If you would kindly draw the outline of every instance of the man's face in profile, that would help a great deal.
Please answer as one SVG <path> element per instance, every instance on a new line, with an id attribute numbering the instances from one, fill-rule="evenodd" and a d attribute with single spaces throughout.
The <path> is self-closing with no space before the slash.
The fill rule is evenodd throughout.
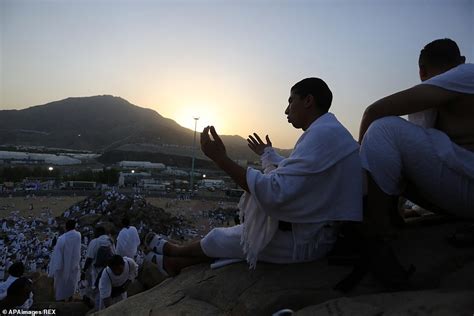
<path id="1" fill-rule="evenodd" d="M 303 119 L 305 115 L 305 113 L 304 100 L 297 94 L 292 91 L 291 90 L 290 96 L 288 100 L 288 106 L 285 111 L 285 113 L 287 116 L 288 122 L 292 124 L 295 128 L 302 128 Z"/>

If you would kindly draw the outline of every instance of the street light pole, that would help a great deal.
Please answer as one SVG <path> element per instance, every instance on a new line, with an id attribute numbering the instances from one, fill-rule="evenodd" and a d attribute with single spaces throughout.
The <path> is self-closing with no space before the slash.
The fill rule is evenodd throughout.
<path id="1" fill-rule="evenodd" d="M 193 118 L 195 121 L 195 126 L 194 133 L 193 146 L 192 165 L 190 177 L 190 188 L 192 194 L 194 190 L 194 176 L 195 158 L 195 150 L 196 136 L 197 122 L 199 119 L 199 117 L 195 117 Z"/>

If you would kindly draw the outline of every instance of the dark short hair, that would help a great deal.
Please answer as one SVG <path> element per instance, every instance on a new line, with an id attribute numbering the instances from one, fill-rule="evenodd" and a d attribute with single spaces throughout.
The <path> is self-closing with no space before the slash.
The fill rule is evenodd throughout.
<path id="1" fill-rule="evenodd" d="M 451 67 L 463 63 L 463 59 L 460 52 L 459 48 L 456 42 L 448 38 L 434 40 L 427 45 L 420 51 L 419 60 L 419 66 L 423 65 L 435 67 Z"/>
<path id="2" fill-rule="evenodd" d="M 21 277 L 24 273 L 25 268 L 23 263 L 21 262 L 15 262 L 9 267 L 8 271 L 9 275 L 16 277 Z"/>
<path id="3" fill-rule="evenodd" d="M 130 219 L 126 216 L 124 217 L 123 217 L 121 222 L 124 227 L 130 226 Z"/>
<path id="4" fill-rule="evenodd" d="M 74 220 L 68 220 L 66 223 L 66 230 L 70 230 L 75 229 L 76 225 L 76 221 Z"/>
<path id="5" fill-rule="evenodd" d="M 7 292 L 8 297 L 15 296 L 20 296 L 24 294 L 24 289 L 28 286 L 32 287 L 32 281 L 27 278 L 23 277 L 21 277 L 17 279 L 8 287 Z"/>
<path id="6" fill-rule="evenodd" d="M 106 234 L 106 231 L 105 227 L 101 226 L 97 226 L 96 228 L 95 226 L 95 233 L 94 231 L 95 237 L 98 237 Z"/>
<path id="7" fill-rule="evenodd" d="M 331 105 L 333 96 L 331 91 L 326 83 L 322 79 L 318 78 L 307 78 L 300 81 L 294 85 L 291 89 L 291 91 L 303 98 L 309 95 L 311 95 L 315 98 L 316 102 L 316 106 L 324 112 L 328 112 Z"/>
<path id="8" fill-rule="evenodd" d="M 118 255 L 114 255 L 109 259 L 108 264 L 108 266 L 111 268 L 117 267 L 125 264 L 124 260 L 123 260 L 122 256 Z"/>

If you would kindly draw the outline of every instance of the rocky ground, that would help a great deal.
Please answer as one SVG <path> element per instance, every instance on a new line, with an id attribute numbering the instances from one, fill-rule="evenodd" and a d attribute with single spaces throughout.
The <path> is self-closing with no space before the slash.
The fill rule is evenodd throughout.
<path id="1" fill-rule="evenodd" d="M 158 285 L 142 293 L 136 295 L 97 314 L 101 316 L 110 315 L 269 315 L 283 308 L 289 308 L 296 311 L 298 315 L 472 315 L 474 311 L 474 248 L 455 248 L 446 241 L 446 237 L 466 223 L 441 221 L 434 223 L 412 223 L 401 232 L 393 244 L 401 262 L 405 265 L 413 264 L 417 270 L 412 277 L 410 290 L 402 292 L 389 292 L 368 274 L 353 291 L 346 294 L 334 290 L 334 285 L 350 272 L 351 267 L 329 266 L 326 260 L 303 264 L 279 265 L 258 263 L 256 271 L 249 271 L 245 263 L 234 264 L 213 271 L 206 264 L 189 267 L 176 277 L 167 279 Z"/>

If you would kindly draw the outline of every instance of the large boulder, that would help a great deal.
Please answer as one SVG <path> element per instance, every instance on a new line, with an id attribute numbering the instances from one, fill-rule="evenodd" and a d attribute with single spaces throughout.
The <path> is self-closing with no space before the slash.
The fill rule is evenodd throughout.
<path id="1" fill-rule="evenodd" d="M 316 305 L 345 296 L 352 300 L 341 300 L 349 310 L 361 311 L 361 315 L 381 314 L 379 311 L 389 311 L 396 310 L 397 302 L 409 302 L 408 298 L 418 294 L 406 292 L 392 296 L 385 294 L 376 294 L 386 290 L 368 274 L 352 292 L 344 294 L 334 290 L 334 286 L 351 271 L 351 267 L 329 266 L 325 259 L 315 262 L 300 264 L 282 265 L 258 263 L 256 270 L 250 272 L 246 263 L 234 264 L 212 271 L 207 264 L 198 265 L 184 269 L 180 275 L 168 279 L 147 291 L 136 295 L 101 312 L 97 315 L 161 315 L 166 314 L 201 315 L 269 315 L 281 309 L 288 308 L 297 311 L 309 306 Z M 426 308 L 444 308 L 451 302 L 467 308 L 467 296 L 469 291 L 473 291 L 474 275 L 469 267 L 474 261 L 474 252 L 472 248 L 464 249 L 451 247 L 446 241 L 446 236 L 453 232 L 459 224 L 453 223 L 446 223 L 426 227 L 422 226 L 409 227 L 403 231 L 393 245 L 403 265 L 414 264 L 417 270 L 412 279 L 412 290 L 433 290 L 411 305 L 406 305 L 406 311 L 414 310 L 419 306 Z M 354 299 L 362 296 L 372 298 L 369 300 Z M 460 301 L 456 300 L 455 292 L 460 294 Z"/>
<path id="2" fill-rule="evenodd" d="M 54 279 L 49 277 L 45 274 L 41 274 L 33 279 L 33 286 L 34 302 L 49 302 L 55 300 L 54 285 Z"/>
<path id="3" fill-rule="evenodd" d="M 142 283 L 135 279 L 136 280 L 132 281 L 127 290 L 127 296 L 130 297 L 142 292 L 146 290 Z"/>
<path id="4" fill-rule="evenodd" d="M 137 281 L 142 285 L 143 289 L 142 291 L 145 290 L 149 289 L 164 281 L 166 278 L 159 271 L 156 265 L 152 263 L 148 262 L 144 262 L 144 264 L 142 265 L 138 274 Z"/>

